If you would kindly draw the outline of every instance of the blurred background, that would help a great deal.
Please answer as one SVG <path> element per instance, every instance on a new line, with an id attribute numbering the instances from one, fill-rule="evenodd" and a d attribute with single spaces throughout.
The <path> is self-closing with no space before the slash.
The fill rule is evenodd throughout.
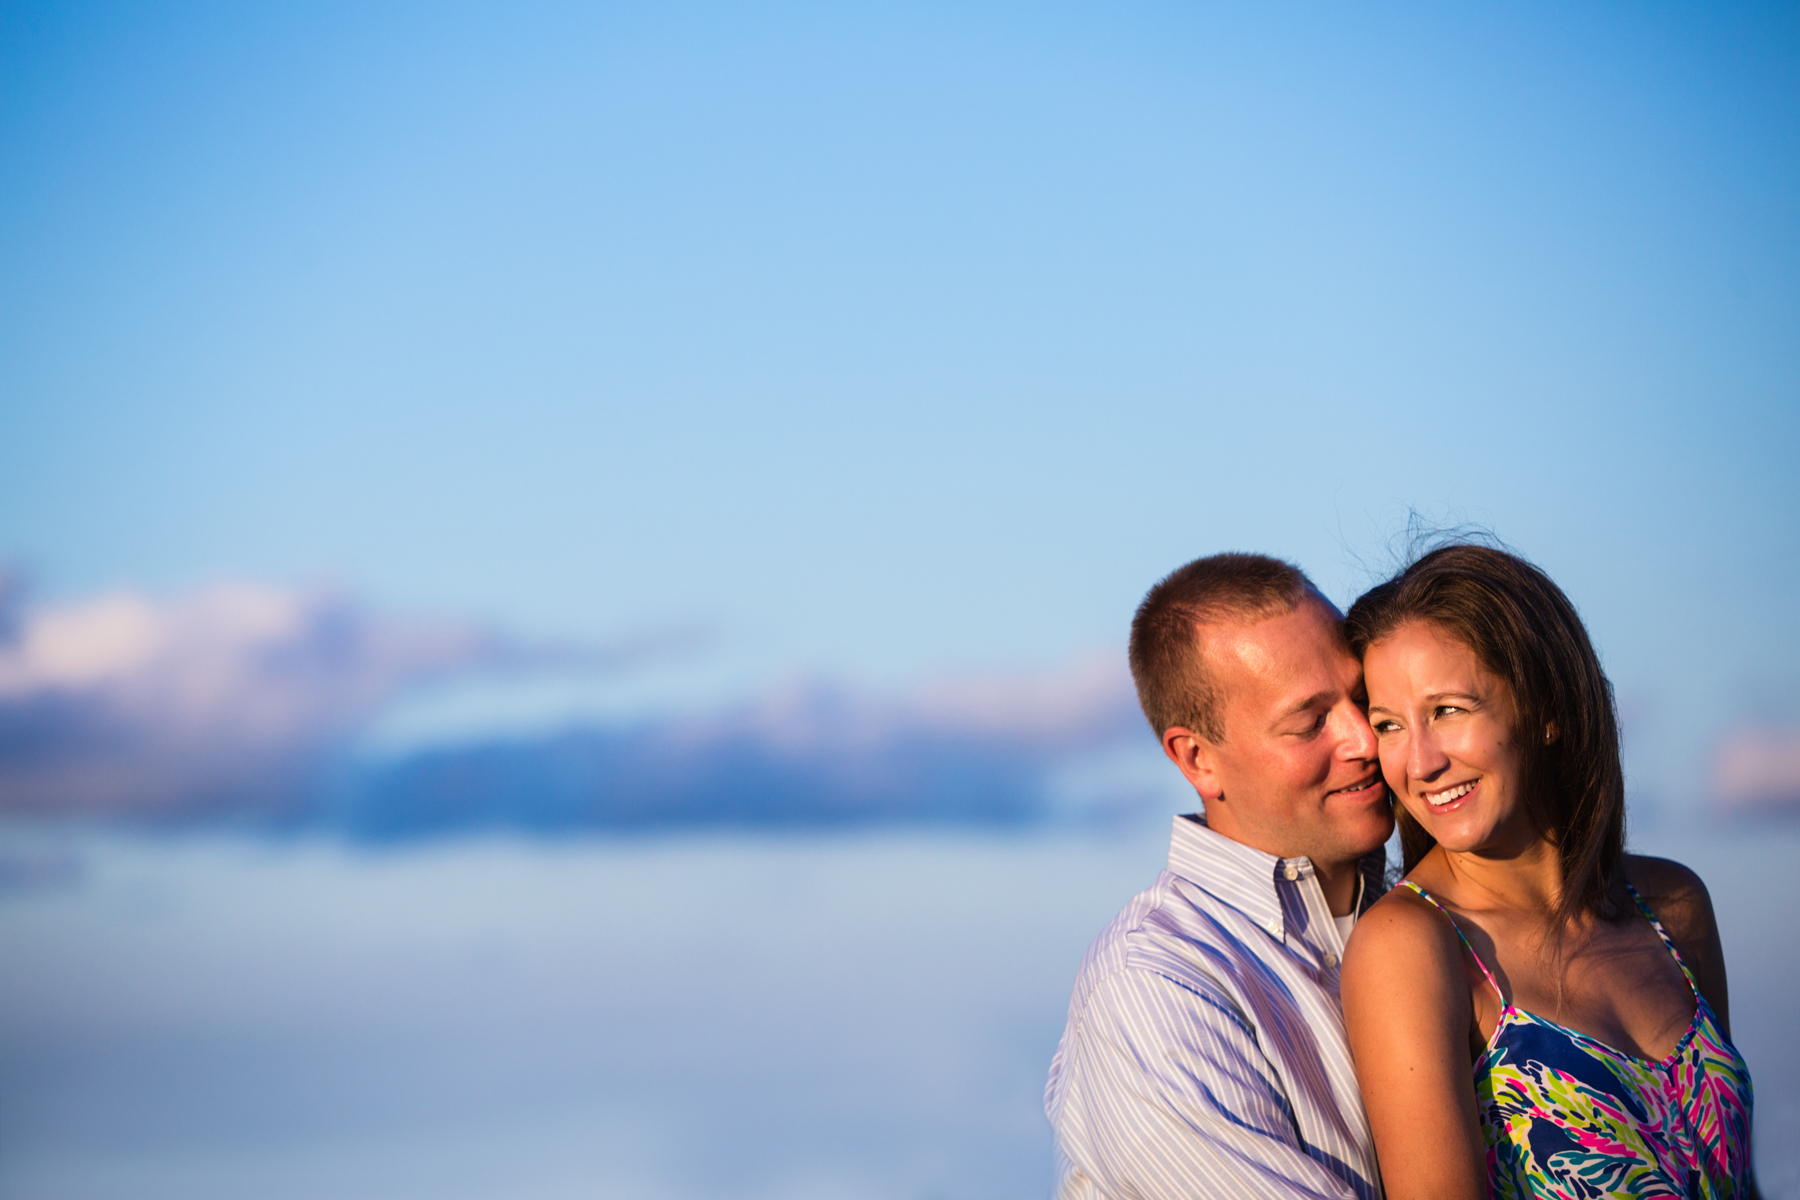
<path id="1" fill-rule="evenodd" d="M 1731 971 L 1734 1029 L 1758 1082 L 1758 1161 L 1770 1197 L 1800 1198 L 1800 946 L 1791 932 L 1800 890 L 1800 12 L 1791 4 L 555 3 L 0 5 L 0 781 L 0 1193 L 10 1198 L 558 1197 L 963 1200 L 1049 1195 L 1052 1157 L 1040 1093 L 1084 945 L 1164 861 L 1169 815 L 1195 807 L 1135 711 L 1122 654 L 1132 608 L 1157 577 L 1201 553 L 1249 548 L 1293 558 L 1342 604 L 1398 565 L 1421 529 L 1483 526 L 1546 568 L 1579 605 L 1602 651 L 1624 715 L 1634 849 L 1686 860 L 1712 885 Z"/>

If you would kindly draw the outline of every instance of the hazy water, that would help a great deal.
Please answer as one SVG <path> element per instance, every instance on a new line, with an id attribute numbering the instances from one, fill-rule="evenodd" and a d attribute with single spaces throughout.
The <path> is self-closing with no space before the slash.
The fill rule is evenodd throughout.
<path id="1" fill-rule="evenodd" d="M 990 1198 L 1047 1196 L 1050 1148 L 1040 1095 L 1080 953 L 1094 933 L 1163 863 L 1165 827 L 1102 838 L 891 835 L 787 840 L 745 838 L 629 843 L 468 842 L 376 854 L 324 844 L 87 839 L 75 846 L 81 880 L 0 898 L 0 1194 L 15 1200 L 183 1197 L 644 1197 Z M 1640 837 L 1641 848 L 1685 859 L 1710 881 L 1726 932 L 1736 1032 L 1757 1079 L 1760 1149 L 1768 1195 L 1800 1199 L 1800 1046 L 1787 1015 L 1800 982 L 1800 941 L 1791 932 L 1800 891 L 1800 829 L 1784 828 Z"/>

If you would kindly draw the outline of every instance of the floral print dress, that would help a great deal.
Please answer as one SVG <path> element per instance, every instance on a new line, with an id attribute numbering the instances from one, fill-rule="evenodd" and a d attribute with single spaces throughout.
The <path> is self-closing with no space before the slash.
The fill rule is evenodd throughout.
<path id="1" fill-rule="evenodd" d="M 1475 1084 L 1492 1200 L 1559 1198 L 1599 1200 L 1652 1197 L 1731 1200 L 1750 1195 L 1749 1141 L 1752 1089 L 1747 1064 L 1727 1038 L 1671 939 L 1634 889 L 1631 896 L 1677 962 L 1696 999 L 1695 1016 L 1673 1053 L 1659 1060 L 1638 1058 L 1512 1005 L 1458 926 L 1457 934 L 1501 1000 L 1502 1012 L 1484 1056 L 1474 1065 Z M 1456 924 L 1449 912 L 1416 883 L 1406 884 Z"/>

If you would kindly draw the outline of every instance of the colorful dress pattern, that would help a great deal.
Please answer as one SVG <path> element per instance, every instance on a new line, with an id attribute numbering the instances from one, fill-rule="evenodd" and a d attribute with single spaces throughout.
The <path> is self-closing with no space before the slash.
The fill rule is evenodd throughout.
<path id="1" fill-rule="evenodd" d="M 1695 1016 L 1673 1053 L 1658 1061 L 1638 1058 L 1512 1005 L 1458 926 L 1459 937 L 1500 999 L 1502 1012 L 1485 1054 L 1474 1067 L 1475 1084 L 1492 1200 L 1559 1198 L 1598 1200 L 1673 1196 L 1689 1200 L 1734 1200 L 1749 1194 L 1752 1087 L 1746 1063 L 1726 1037 L 1672 940 L 1634 889 L 1631 896 L 1677 962 L 1696 1000 Z M 1454 917 L 1416 883 L 1405 883 L 1457 925 Z"/>

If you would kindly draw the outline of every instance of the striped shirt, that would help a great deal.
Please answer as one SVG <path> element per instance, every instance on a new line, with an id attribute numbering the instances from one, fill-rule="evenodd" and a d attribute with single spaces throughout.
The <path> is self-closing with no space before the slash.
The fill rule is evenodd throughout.
<path id="1" fill-rule="evenodd" d="M 1190 1200 L 1195 1197 L 1307 1197 L 1372 1200 L 1379 1195 L 1376 1160 L 1343 1029 L 1338 966 L 1344 947 L 1309 858 L 1279 859 L 1212 832 L 1198 816 L 1175 818 L 1168 867 L 1092 944 L 1078 973 L 1065 1032 L 1051 1067 L 1045 1105 L 1057 1142 L 1058 1200 Z M 1366 903 L 1380 895 L 1381 850 L 1363 860 Z"/>

